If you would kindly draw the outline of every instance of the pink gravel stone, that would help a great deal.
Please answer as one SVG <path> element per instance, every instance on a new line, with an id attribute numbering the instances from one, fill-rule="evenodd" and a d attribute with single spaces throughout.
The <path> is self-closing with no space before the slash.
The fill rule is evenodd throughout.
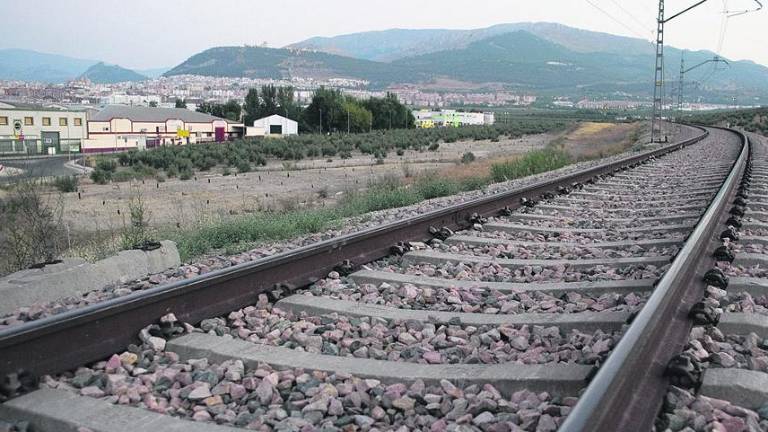
<path id="1" fill-rule="evenodd" d="M 107 362 L 105 366 L 105 368 L 108 372 L 117 370 L 122 364 L 121 358 L 117 354 L 113 354 Z"/>
<path id="2" fill-rule="evenodd" d="M 439 364 L 443 362 L 442 357 L 442 356 L 439 352 L 433 351 L 427 351 L 422 356 L 424 360 L 431 364 Z"/>

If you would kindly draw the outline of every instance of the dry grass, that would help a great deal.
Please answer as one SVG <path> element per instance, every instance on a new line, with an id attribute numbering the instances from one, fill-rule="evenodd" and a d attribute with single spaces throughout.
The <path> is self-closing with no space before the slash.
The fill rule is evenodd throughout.
<path id="1" fill-rule="evenodd" d="M 610 123 L 585 122 L 580 124 L 576 130 L 569 134 L 569 137 L 576 140 L 590 137 L 597 134 L 601 133 L 607 130 L 615 128 L 616 124 Z"/>
<path id="2" fill-rule="evenodd" d="M 604 157 L 623 152 L 633 145 L 633 134 L 641 126 L 637 124 L 622 124 L 588 122 L 580 124 L 576 127 L 555 138 L 549 143 L 549 147 L 555 147 L 564 150 L 576 160 L 584 160 Z M 446 179 L 459 180 L 481 177 L 485 178 L 491 176 L 491 167 L 496 164 L 509 163 L 520 159 L 525 154 L 519 154 L 512 156 L 502 156 L 479 160 L 468 164 L 457 164 L 437 171 L 437 175 Z"/>

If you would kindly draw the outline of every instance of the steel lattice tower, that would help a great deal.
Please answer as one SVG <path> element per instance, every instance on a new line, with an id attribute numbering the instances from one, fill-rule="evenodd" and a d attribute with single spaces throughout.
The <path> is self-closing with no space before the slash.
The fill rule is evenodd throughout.
<path id="1" fill-rule="evenodd" d="M 659 0 L 659 8 L 657 24 L 656 59 L 654 89 L 653 109 L 651 127 L 651 143 L 661 139 L 662 133 L 662 117 L 664 102 L 664 33 L 665 15 L 664 0 Z"/>

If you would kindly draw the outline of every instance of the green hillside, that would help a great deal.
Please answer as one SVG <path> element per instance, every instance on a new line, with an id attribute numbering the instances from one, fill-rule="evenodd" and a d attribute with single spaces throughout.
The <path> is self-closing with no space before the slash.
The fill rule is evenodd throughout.
<path id="1" fill-rule="evenodd" d="M 414 79 L 424 78 L 422 74 L 415 73 L 406 66 L 380 63 L 323 53 L 288 49 L 279 49 L 255 47 L 217 47 L 199 53 L 167 72 L 165 76 L 189 74 L 216 76 L 280 79 L 278 78 L 302 77 L 321 78 L 338 77 L 367 80 L 374 86 L 384 86 L 394 82 L 407 82 Z"/>
<path id="2" fill-rule="evenodd" d="M 147 77 L 132 70 L 115 65 L 110 65 L 100 62 L 87 69 L 80 77 L 82 78 L 86 78 L 93 82 L 102 84 L 122 82 L 133 81 L 142 81 L 147 79 Z"/>
<path id="3" fill-rule="evenodd" d="M 463 46 L 415 55 L 388 62 L 379 62 L 316 51 L 251 47 L 222 47 L 210 49 L 195 55 L 165 75 L 189 74 L 259 78 L 287 78 L 296 77 L 317 78 L 343 77 L 370 81 L 372 89 L 381 89 L 394 84 L 416 84 L 435 83 L 442 78 L 463 84 L 466 89 L 492 86 L 516 90 L 529 90 L 541 95 L 553 95 L 603 97 L 623 97 L 627 94 L 647 98 L 652 90 L 654 50 L 647 41 L 569 28 L 564 26 L 538 24 L 529 26 L 538 33 L 548 32 L 548 37 L 521 30 L 497 34 L 487 37 L 472 36 L 473 41 L 466 43 L 467 35 L 461 43 L 453 36 L 446 36 L 441 44 L 448 47 Z M 743 102 L 756 103 L 768 100 L 768 68 L 748 61 L 732 62 L 727 69 L 705 66 L 687 75 L 686 94 L 688 100 L 703 100 L 713 102 L 731 102 L 734 96 Z M 382 54 L 391 55 L 392 46 L 408 34 L 426 40 L 446 31 L 383 31 L 392 38 L 379 45 L 374 42 L 382 36 L 366 32 L 360 39 Z M 669 47 L 667 51 L 668 79 L 675 81 L 668 90 L 674 94 L 677 78 L 674 72 L 678 69 L 682 51 Z M 714 54 L 707 51 L 685 52 L 686 64 L 691 65 L 713 58 Z M 512 27 L 498 26 L 492 31 L 499 32 Z"/>

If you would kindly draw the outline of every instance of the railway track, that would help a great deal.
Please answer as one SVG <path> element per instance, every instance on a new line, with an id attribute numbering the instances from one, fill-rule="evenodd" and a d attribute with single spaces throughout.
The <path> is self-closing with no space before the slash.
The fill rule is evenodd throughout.
<path id="1" fill-rule="evenodd" d="M 658 426 L 676 428 L 680 425 L 711 425 L 712 430 L 768 430 L 768 281 L 766 247 L 768 243 L 768 213 L 764 212 L 768 195 L 768 143 L 764 137 L 751 134 L 753 161 L 740 186 L 738 195 L 730 212 L 733 216 L 724 225 L 715 265 L 709 271 L 710 277 L 705 291 L 700 298 L 699 314 L 694 321 L 678 363 L 693 367 L 673 376 L 672 383 L 665 398 L 664 407 L 657 422 Z"/>
<path id="2" fill-rule="evenodd" d="M 685 348 L 691 325 L 687 312 L 706 289 L 700 279 L 707 261 L 747 163 L 746 138 L 729 130 L 709 129 L 708 136 L 498 196 L 489 197 L 258 262 L 0 331 L 0 369 L 7 376 L 6 390 L 21 391 L 37 376 L 65 371 L 104 358 L 90 367 L 43 378 L 43 389 L 13 399 L 0 407 L 1 414 L 51 428 L 74 424 L 96 430 L 234 430 L 233 426 L 262 430 L 578 430 L 650 430 L 668 387 L 664 372 L 670 358 Z M 162 315 L 160 324 L 141 330 Z M 136 333 L 142 342 L 130 345 Z"/>

